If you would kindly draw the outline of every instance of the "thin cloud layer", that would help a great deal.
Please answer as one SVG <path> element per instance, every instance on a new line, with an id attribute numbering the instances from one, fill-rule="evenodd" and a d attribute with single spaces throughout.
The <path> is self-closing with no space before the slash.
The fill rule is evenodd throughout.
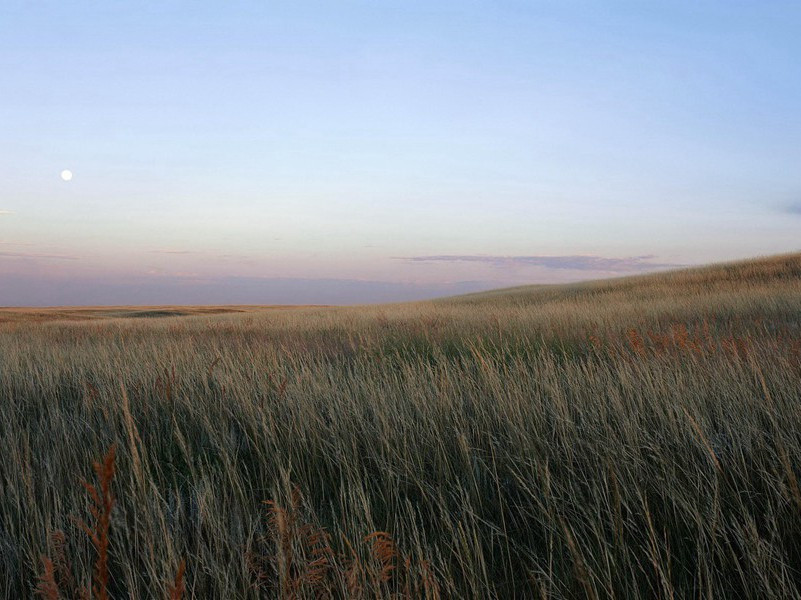
<path id="1" fill-rule="evenodd" d="M 11 215 L 15 213 L 13 211 L 5 210 L 0 210 L 0 216 L 7 215 Z"/>
<path id="2" fill-rule="evenodd" d="M 631 273 L 685 266 L 679 264 L 650 262 L 655 257 L 651 255 L 617 258 L 588 255 L 574 255 L 556 256 L 540 255 L 518 256 L 466 255 L 432 255 L 427 256 L 404 257 L 400 259 L 411 263 L 444 262 L 484 263 L 500 267 L 511 267 L 534 266 L 560 270 Z"/>
<path id="3" fill-rule="evenodd" d="M 801 201 L 791 204 L 784 207 L 784 212 L 790 214 L 797 215 L 801 215 Z"/>
<path id="4" fill-rule="evenodd" d="M 36 253 L 14 252 L 0 252 L 0 257 L 33 259 L 43 259 L 66 260 L 78 260 L 78 257 L 66 255 Z"/>

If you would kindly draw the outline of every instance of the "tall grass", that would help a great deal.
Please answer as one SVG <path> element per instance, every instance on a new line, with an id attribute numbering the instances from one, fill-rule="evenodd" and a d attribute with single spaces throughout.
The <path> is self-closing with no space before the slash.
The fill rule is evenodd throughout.
<path id="1" fill-rule="evenodd" d="M 17 316 L 0 325 L 0 584 L 4 598 L 29 597 L 44 574 L 39 557 L 63 554 L 79 577 L 96 572 L 97 546 L 75 523 L 88 510 L 85 490 L 77 483 L 96 458 L 117 443 L 114 509 L 108 526 L 107 585 L 109 597 L 164 597 L 165 574 L 181 573 L 171 585 L 196 598 L 325 597 L 765 598 L 801 597 L 801 410 L 801 256 L 793 255 L 737 265 L 579 285 L 517 289 L 435 302 L 375 307 L 313 308 L 181 317 L 42 322 Z M 64 531 L 60 550 L 53 545 L 53 531 Z"/>

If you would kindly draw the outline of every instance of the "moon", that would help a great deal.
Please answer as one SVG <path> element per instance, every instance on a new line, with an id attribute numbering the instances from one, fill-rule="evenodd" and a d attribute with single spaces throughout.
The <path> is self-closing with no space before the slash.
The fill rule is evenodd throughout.
<path id="1" fill-rule="evenodd" d="M 64 169 L 60 174 L 60 177 L 65 181 L 69 181 L 73 178 L 73 173 L 69 170 Z"/>

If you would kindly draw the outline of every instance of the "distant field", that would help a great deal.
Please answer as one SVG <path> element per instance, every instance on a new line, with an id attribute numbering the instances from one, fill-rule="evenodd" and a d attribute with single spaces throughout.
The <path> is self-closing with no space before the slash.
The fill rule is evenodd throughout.
<path id="1" fill-rule="evenodd" d="M 297 310 L 297 306 L 283 306 L 279 305 L 269 306 L 241 305 L 211 306 L 170 306 L 149 306 L 59 307 L 33 308 L 9 307 L 0 307 L 0 323 L 17 322 L 72 321 L 79 321 L 116 318 L 155 318 L 185 316 L 204 316 L 220 314 L 241 313 L 269 310 Z"/>
<path id="2" fill-rule="evenodd" d="M 524 287 L 422 303 L 359 307 L 115 307 L 0 310 L 0 588 L 5 598 L 76 596 L 90 585 L 117 598 L 179 597 L 214 598 L 801 598 L 801 253 L 735 264 L 574 285 Z M 109 461 L 96 476 L 91 467 L 116 447 L 113 478 Z M 82 478 L 95 485 L 96 498 L 80 484 Z"/>

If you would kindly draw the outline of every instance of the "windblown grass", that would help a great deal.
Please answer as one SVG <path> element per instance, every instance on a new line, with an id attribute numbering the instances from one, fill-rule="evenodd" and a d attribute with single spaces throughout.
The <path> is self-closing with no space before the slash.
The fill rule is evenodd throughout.
<path id="1" fill-rule="evenodd" d="M 801 255 L 790 255 L 746 263 L 580 285 L 522 288 L 426 303 L 348 308 L 311 308 L 158 318 L 94 318 L 77 322 L 12 319 L 0 325 L 0 584 L 5 598 L 29 597 L 42 574 L 40 555 L 69 557 L 70 572 L 90 577 L 97 562 L 96 544 L 74 524 L 87 510 L 85 491 L 76 483 L 95 459 L 117 443 L 114 511 L 108 528 L 107 586 L 110 597 L 162 597 L 170 585 L 195 598 L 322 597 L 608 598 L 661 597 L 801 597 L 801 409 Z M 56 547 L 51 532 L 66 532 Z"/>

